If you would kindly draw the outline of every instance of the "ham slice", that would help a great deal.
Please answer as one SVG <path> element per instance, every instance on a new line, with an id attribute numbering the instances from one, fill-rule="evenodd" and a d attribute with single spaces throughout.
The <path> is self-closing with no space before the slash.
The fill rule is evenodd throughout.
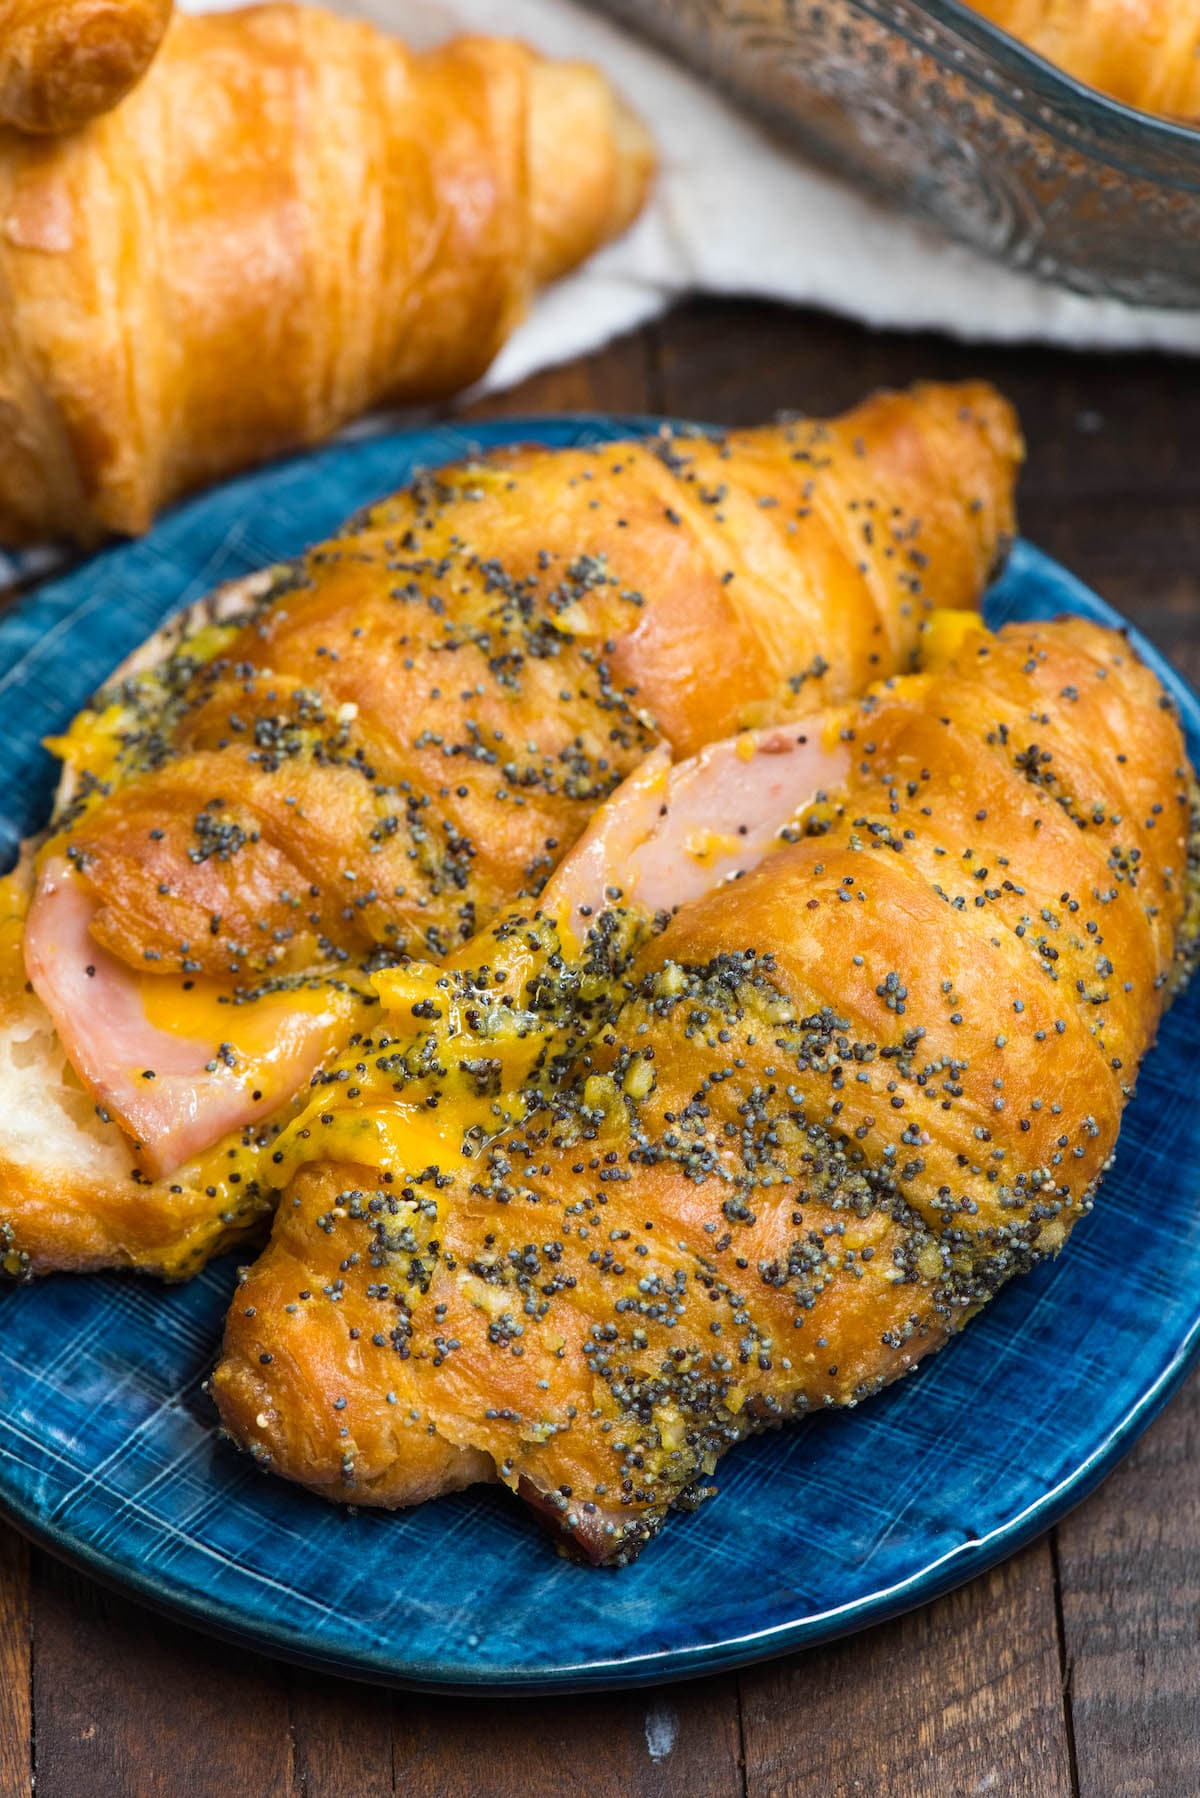
<path id="1" fill-rule="evenodd" d="M 171 1028 L 147 1014 L 150 990 L 163 984 L 152 1005 L 157 1015 L 171 1009 L 171 976 L 141 976 L 97 945 L 88 928 L 97 905 L 84 882 L 64 858 L 51 858 L 42 870 L 24 930 L 26 976 L 49 1013 L 71 1065 L 101 1106 L 133 1140 L 146 1173 L 162 1178 L 234 1132 L 271 1114 L 303 1085 L 335 1042 L 354 999 L 327 989 L 272 995 L 244 1006 L 211 1004 L 213 1029 L 202 1034 Z M 254 1044 L 249 1053 L 237 1053 L 246 1022 Z"/>
<path id="2" fill-rule="evenodd" d="M 27 977 L 49 1013 L 68 1058 L 82 1082 L 135 1143 L 143 1169 L 155 1178 L 167 1175 L 229 1135 L 270 1115 L 300 1089 L 338 1040 L 357 1001 L 345 992 L 307 986 L 239 1006 L 210 1004 L 207 1017 L 166 975 L 142 976 L 98 945 L 89 929 L 97 907 L 86 883 L 65 859 L 57 856 L 44 865 L 26 923 L 24 949 Z M 845 746 L 833 740 L 827 713 L 815 720 L 752 732 L 710 746 L 673 768 L 665 746 L 651 753 L 608 802 L 547 887 L 542 903 L 584 936 L 591 919 L 618 896 L 651 911 L 672 909 L 755 866 L 778 843 L 780 830 L 803 808 L 845 781 L 850 761 Z M 177 995 L 180 1015 L 172 1018 L 172 995 Z"/>
<path id="3" fill-rule="evenodd" d="M 673 910 L 756 866 L 780 841 L 780 833 L 799 813 L 843 785 L 850 771 L 849 751 L 836 735 L 836 714 L 827 711 L 798 723 L 752 731 L 709 745 L 693 757 L 672 767 L 665 746 L 652 752 L 597 813 L 592 824 L 549 883 L 542 907 L 565 916 L 577 934 L 586 934 L 589 919 L 619 898 L 648 911 Z"/>

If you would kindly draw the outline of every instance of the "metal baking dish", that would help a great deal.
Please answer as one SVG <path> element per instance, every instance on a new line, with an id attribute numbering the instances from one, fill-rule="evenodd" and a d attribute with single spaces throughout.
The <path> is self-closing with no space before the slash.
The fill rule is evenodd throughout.
<path id="1" fill-rule="evenodd" d="M 592 0 L 593 4 L 654 36 L 751 107 L 764 122 L 788 131 L 814 159 L 1012 266 L 1089 294 L 1176 308 L 1200 307 L 1200 131 L 1131 110 L 1075 82 L 955 0 Z"/>

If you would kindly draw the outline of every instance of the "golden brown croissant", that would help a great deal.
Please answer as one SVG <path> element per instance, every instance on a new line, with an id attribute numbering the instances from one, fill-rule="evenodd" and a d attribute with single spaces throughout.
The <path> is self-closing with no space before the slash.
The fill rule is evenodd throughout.
<path id="1" fill-rule="evenodd" d="M 1194 0 L 971 0 L 976 10 L 1076 79 L 1142 111 L 1182 119 L 1200 119 L 1200 10 Z"/>
<path id="2" fill-rule="evenodd" d="M 734 744 L 612 801 L 592 827 L 599 854 L 563 865 L 545 899 L 552 922 L 510 915 L 450 968 L 380 975 L 386 1010 L 329 1074 L 277 1151 L 294 1174 L 265 1253 L 238 1288 L 213 1386 L 225 1427 L 266 1466 L 338 1499 L 392 1507 L 497 1475 L 594 1561 L 629 1560 L 676 1505 L 702 1494 L 718 1457 L 741 1437 L 815 1408 L 855 1404 L 935 1350 L 1013 1274 L 1058 1249 L 1092 1200 L 1169 990 L 1195 951 L 1198 885 L 1188 868 L 1193 783 L 1174 711 L 1122 637 L 1077 620 L 990 633 L 966 620 L 936 634 L 929 672 L 878 687 L 863 702 Z M 584 952 L 569 948 L 608 873 L 646 910 L 687 901 L 624 973 L 617 928 L 594 929 Z M 720 854 L 751 870 L 706 892 L 699 822 L 731 834 Z M 766 800 L 790 841 L 761 861 Z"/>
<path id="3" fill-rule="evenodd" d="M 930 605 L 974 606 L 1012 522 L 1012 487 L 1020 446 L 1010 409 L 988 388 L 967 385 L 874 398 L 834 423 L 793 423 L 716 437 L 675 435 L 581 451 L 523 450 L 429 475 L 299 561 L 220 602 L 238 618 L 186 637 L 156 672 L 118 686 L 60 742 L 73 786 L 38 857 L 8 886 L 7 973 L 0 972 L 0 1215 L 15 1268 L 128 1264 L 186 1272 L 271 1201 L 261 1165 L 292 1095 L 372 996 L 369 973 L 408 952 L 443 956 L 521 890 L 537 892 L 600 802 L 660 738 L 682 756 L 737 728 L 794 715 L 910 666 Z"/>
<path id="4" fill-rule="evenodd" d="M 443 397 L 479 377 L 541 284 L 556 278 L 630 223 L 641 205 L 653 164 L 648 138 L 599 73 L 585 65 L 547 63 L 516 42 L 467 37 L 420 57 L 365 25 L 283 2 L 174 22 L 150 75 L 116 112 L 51 145 L 10 137 L 0 149 L 0 541 L 141 531 L 172 496 L 279 452 L 320 438 L 376 403 Z"/>
<path id="5" fill-rule="evenodd" d="M 2 0 L 0 7 L 0 123 L 31 133 L 56 133 L 75 129 L 112 108 L 143 75 L 159 47 L 171 14 L 171 0 Z"/>

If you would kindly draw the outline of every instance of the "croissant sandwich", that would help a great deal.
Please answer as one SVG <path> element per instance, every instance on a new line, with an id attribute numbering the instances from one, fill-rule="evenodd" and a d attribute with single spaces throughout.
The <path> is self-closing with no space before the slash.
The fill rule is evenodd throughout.
<path id="1" fill-rule="evenodd" d="M 658 743 L 684 758 L 730 732 L 793 718 L 910 667 L 931 606 L 974 608 L 1012 525 L 1012 486 L 1021 446 L 1010 410 L 989 388 L 966 385 L 876 397 L 832 424 L 795 422 L 722 436 L 671 434 L 589 450 L 520 450 L 429 474 L 297 561 L 227 589 L 157 639 L 55 745 L 67 769 L 50 830 L 0 890 L 0 1248 L 11 1272 L 126 1264 L 185 1275 L 274 1203 L 276 1139 L 301 1089 L 378 1007 L 373 975 L 414 955 L 441 960 L 521 892 L 536 896 L 599 805 Z"/>
<path id="2" fill-rule="evenodd" d="M 1140 110 L 1182 120 L 1200 120 L 1200 12 L 1194 0 L 971 0 L 978 12 L 1076 79 Z"/>
<path id="3" fill-rule="evenodd" d="M 538 288 L 568 271 L 634 219 L 647 189 L 654 157 L 645 132 L 592 67 L 546 62 L 516 42 L 466 37 L 423 56 L 363 25 L 312 8 L 279 3 L 174 21 L 149 76 L 120 107 L 84 130 L 44 144 L 8 135 L 0 154 L 0 541 L 141 531 L 173 496 L 277 453 L 319 439 L 375 404 L 446 396 L 480 376 Z"/>
<path id="4" fill-rule="evenodd" d="M 930 633 L 924 672 L 875 686 L 864 700 L 713 746 L 673 769 L 660 749 L 603 810 L 532 909 L 511 911 L 446 966 L 381 972 L 381 1012 L 328 1072 L 277 1148 L 288 1185 L 269 1245 L 237 1290 L 212 1388 L 226 1429 L 266 1467 L 337 1499 L 390 1508 L 498 1477 L 578 1552 L 598 1564 L 629 1561 L 675 1508 L 705 1497 L 717 1458 L 744 1436 L 823 1407 L 856 1405 L 948 1340 L 1012 1276 L 1059 1249 L 1093 1198 L 1162 1009 L 1194 958 L 1199 910 L 1192 775 L 1174 711 L 1122 637 L 1078 620 L 989 632 L 961 613 Z"/>
<path id="5" fill-rule="evenodd" d="M 54 133 L 75 129 L 112 108 L 143 75 L 159 47 L 171 14 L 171 0 L 0 0 L 0 123 L 31 133 Z"/>

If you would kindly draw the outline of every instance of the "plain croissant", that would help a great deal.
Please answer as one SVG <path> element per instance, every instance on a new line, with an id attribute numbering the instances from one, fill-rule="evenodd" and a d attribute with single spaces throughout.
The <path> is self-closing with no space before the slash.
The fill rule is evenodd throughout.
<path id="1" fill-rule="evenodd" d="M 1183 120 L 1200 119 L 1200 9 L 1194 0 L 972 0 L 975 10 L 1076 79 L 1140 110 Z"/>
<path id="2" fill-rule="evenodd" d="M 270 1247 L 238 1287 L 213 1388 L 225 1426 L 265 1467 L 351 1503 L 394 1507 L 497 1476 L 594 1562 L 630 1560 L 676 1506 L 704 1497 L 717 1459 L 742 1437 L 824 1406 L 857 1404 L 936 1349 L 1016 1274 L 1057 1250 L 1091 1203 L 1164 1004 L 1195 956 L 1200 889 L 1188 871 L 1194 785 L 1177 719 L 1122 637 L 1076 619 L 988 632 L 960 616 L 931 647 L 930 671 L 878 687 L 861 703 L 732 745 L 612 801 L 593 826 L 597 867 L 563 864 L 539 918 L 512 914 L 450 968 L 381 975 L 384 1012 L 327 1075 L 276 1151 L 294 1178 L 276 1215 Z M 627 966 L 604 902 L 606 881 L 621 882 L 645 911 L 680 909 Z M 705 823 L 729 833 L 744 876 L 703 887 L 694 834 Z M 773 797 L 785 844 L 762 858 L 764 802 Z M 589 914 L 586 947 L 570 947 Z"/>
<path id="3" fill-rule="evenodd" d="M 172 12 L 171 0 L 0 0 L 0 123 L 31 133 L 56 133 L 74 129 L 112 108 L 145 73 L 161 42 Z"/>
<path id="4" fill-rule="evenodd" d="M 175 18 L 150 74 L 121 106 L 83 131 L 45 144 L 12 136 L 0 143 L 0 541 L 142 531 L 165 501 L 204 482 L 324 435 L 378 402 L 435 399 L 480 376 L 539 286 L 563 274 L 632 221 L 646 192 L 654 158 L 645 132 L 592 67 L 545 62 L 516 42 L 468 37 L 421 56 L 370 28 L 311 8 L 275 3 L 228 14 Z"/>
<path id="5" fill-rule="evenodd" d="M 538 892 L 601 802 L 659 740 L 686 756 L 722 734 L 799 714 L 910 666 L 932 605 L 974 608 L 1009 531 L 1020 442 L 1010 408 L 978 384 L 877 396 L 834 422 L 795 422 L 717 437 L 679 433 L 579 450 L 524 449 L 436 472 L 373 508 L 294 565 L 224 592 L 183 637 L 171 632 L 142 658 L 159 669 L 115 686 L 60 742 L 69 785 L 36 863 L 30 855 L 0 904 L 0 1222 L 19 1268 L 129 1264 L 185 1272 L 270 1205 L 270 1145 L 291 1097 L 371 997 L 371 971 L 408 955 L 445 956 L 521 891 Z"/>

